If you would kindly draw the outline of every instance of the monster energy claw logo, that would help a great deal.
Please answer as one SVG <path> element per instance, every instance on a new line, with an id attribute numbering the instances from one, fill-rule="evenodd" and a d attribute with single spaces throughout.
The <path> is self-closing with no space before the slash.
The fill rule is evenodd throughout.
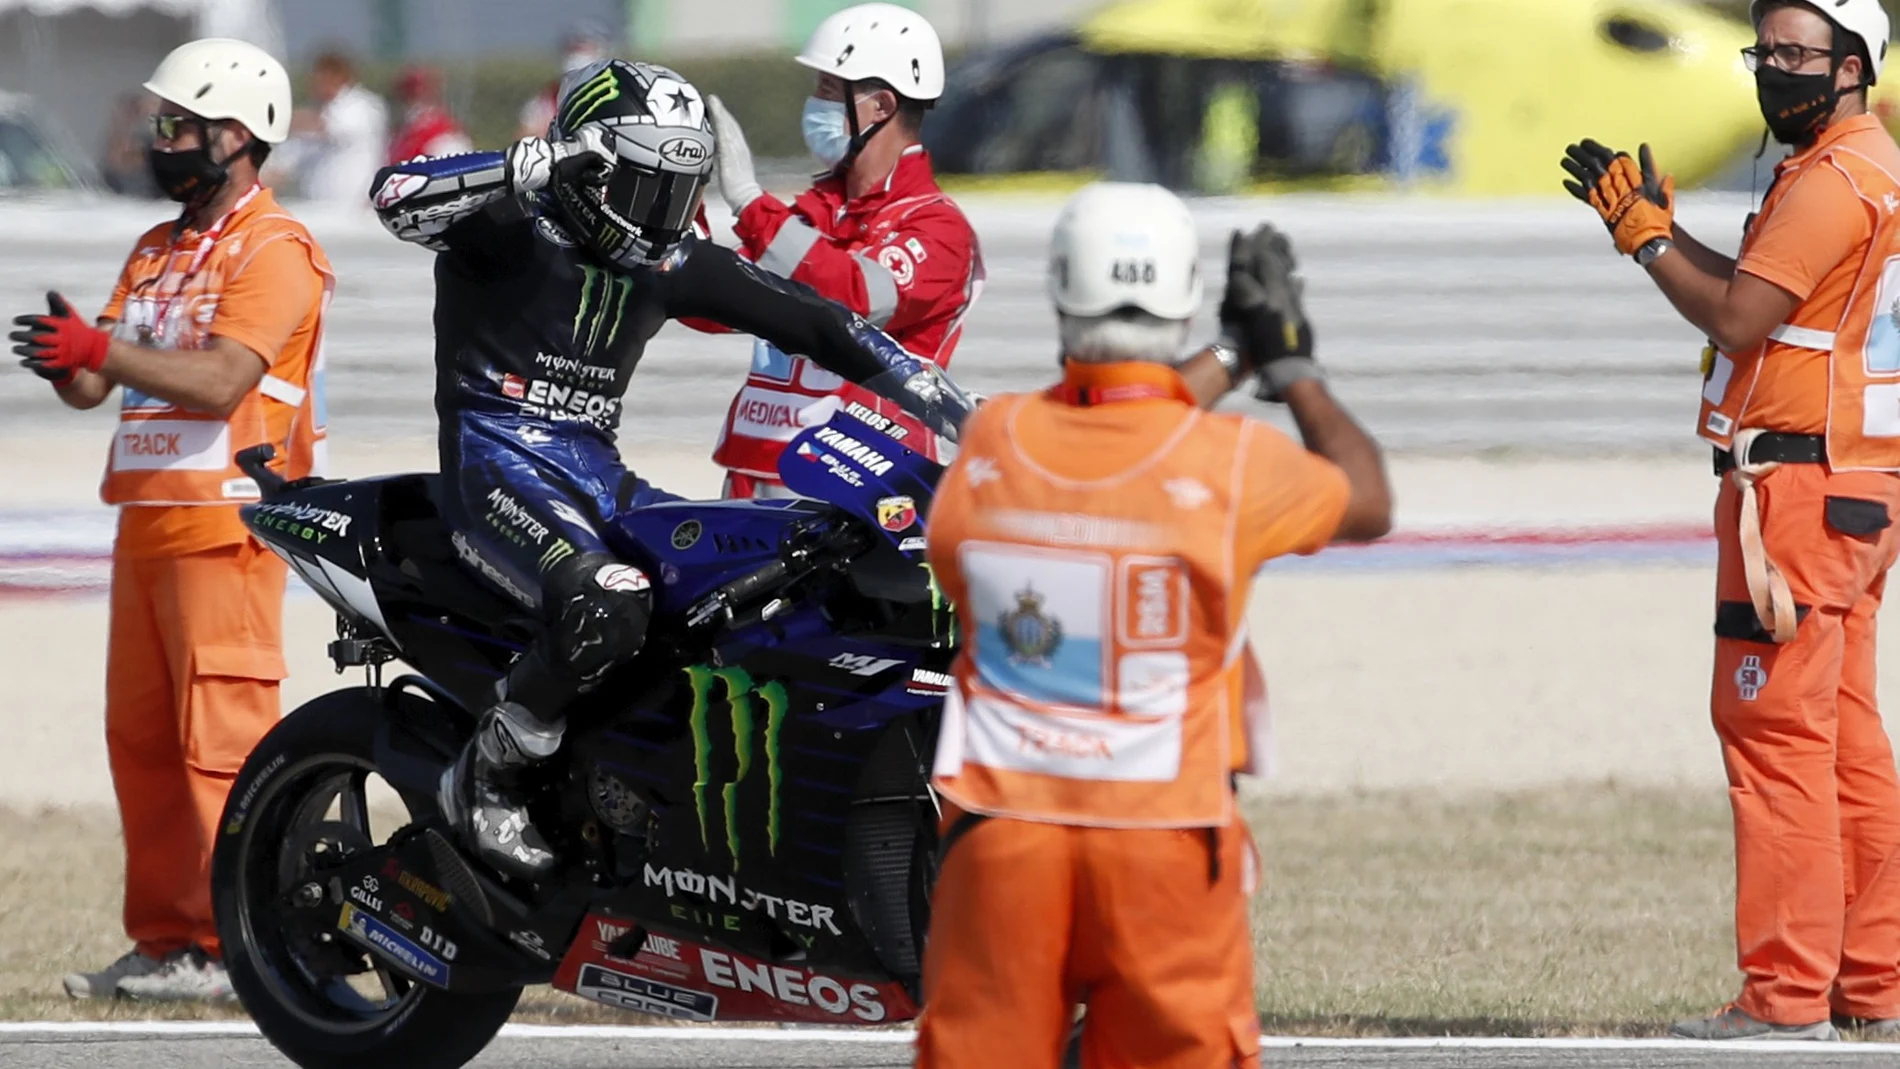
<path id="1" fill-rule="evenodd" d="M 951 603 L 938 581 L 933 569 L 927 561 L 920 565 L 926 573 L 931 603 L 931 620 L 934 637 L 941 639 L 954 638 L 956 621 L 955 606 Z"/>
<path id="2" fill-rule="evenodd" d="M 768 855 L 776 857 L 781 835 L 780 800 L 783 786 L 779 741 L 789 702 L 783 685 L 775 681 L 758 687 L 746 671 L 736 668 L 712 669 L 699 665 L 686 670 L 692 694 L 690 724 L 694 749 L 695 771 L 694 796 L 704 850 L 712 850 L 712 831 L 709 818 L 715 790 L 724 825 L 726 847 L 735 873 L 739 870 L 742 853 L 739 814 L 739 792 L 753 773 L 755 736 L 762 735 L 767 793 L 766 840 Z M 732 750 L 737 765 L 726 782 L 718 783 L 712 766 L 716 744 L 708 717 L 714 703 L 713 684 L 724 684 L 724 700 L 731 710 Z M 754 699 L 763 706 L 764 724 L 760 733 Z"/>
<path id="3" fill-rule="evenodd" d="M 612 346 L 622 321 L 625 302 L 632 289 L 632 278 L 598 266 L 582 264 L 583 284 L 573 328 L 574 346 L 582 354 L 595 351 L 598 345 Z M 605 338 L 600 337 L 604 325 L 607 329 Z"/>
<path id="4" fill-rule="evenodd" d="M 572 91 L 565 102 L 560 122 L 562 129 L 570 133 L 603 105 L 620 96 L 620 85 L 614 68 L 609 66 Z"/>

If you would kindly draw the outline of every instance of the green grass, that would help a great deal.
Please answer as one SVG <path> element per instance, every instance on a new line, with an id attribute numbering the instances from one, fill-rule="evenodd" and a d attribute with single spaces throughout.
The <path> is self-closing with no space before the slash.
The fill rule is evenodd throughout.
<path id="1" fill-rule="evenodd" d="M 1265 859 L 1266 881 L 1254 904 L 1259 1004 L 1269 1031 L 1330 1034 L 1653 1034 L 1674 1018 L 1713 1010 L 1736 992 L 1730 917 L 1732 858 L 1726 803 L 1719 792 L 1687 794 L 1602 787 L 1452 799 L 1390 794 L 1257 802 L 1249 808 Z"/>
<path id="2" fill-rule="evenodd" d="M 1254 903 L 1259 1005 L 1268 1031 L 1298 1034 L 1654 1035 L 1672 1019 L 1711 1010 L 1735 993 L 1730 914 L 1732 867 L 1726 804 L 1720 792 L 1677 793 L 1602 786 L 1455 798 L 1413 792 L 1257 800 L 1248 805 L 1265 862 L 1265 882 Z M 0 922 L 0 1018 L 57 1020 L 236 1016 L 202 1009 L 69 1002 L 59 990 L 59 977 L 75 968 L 97 968 L 125 949 L 118 919 L 120 848 L 110 815 L 94 812 L 0 813 L 0 900 L 9 906 Z M 628 1022 L 628 1016 L 539 987 L 524 995 L 521 1018 L 541 1022 Z"/>

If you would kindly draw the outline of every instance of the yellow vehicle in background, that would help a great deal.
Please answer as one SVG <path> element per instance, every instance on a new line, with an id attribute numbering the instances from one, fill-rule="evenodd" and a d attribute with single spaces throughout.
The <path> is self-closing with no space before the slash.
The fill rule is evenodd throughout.
<path id="1" fill-rule="evenodd" d="M 950 91 L 924 129 L 939 172 L 969 186 L 1065 186 L 1101 177 L 1160 182 L 1176 189 L 1217 193 L 1292 185 L 1331 188 L 1413 187 L 1469 195 L 1550 194 L 1552 162 L 1580 135 L 1631 148 L 1646 140 L 1685 186 L 1717 173 L 1762 131 L 1751 77 L 1741 66 L 1738 50 L 1754 42 L 1749 26 L 1683 0 L 1127 0 L 1100 10 L 1072 30 L 969 57 L 950 74 Z"/>

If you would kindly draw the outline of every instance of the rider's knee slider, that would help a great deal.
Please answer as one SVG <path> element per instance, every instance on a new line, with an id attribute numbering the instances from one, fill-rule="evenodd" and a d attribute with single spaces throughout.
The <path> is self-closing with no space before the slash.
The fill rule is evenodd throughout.
<path id="1" fill-rule="evenodd" d="M 558 564 L 547 583 L 553 615 L 551 623 L 559 654 L 583 684 L 591 686 L 615 666 L 633 657 L 643 645 L 652 610 L 651 581 L 641 569 L 599 553 L 586 553 Z"/>

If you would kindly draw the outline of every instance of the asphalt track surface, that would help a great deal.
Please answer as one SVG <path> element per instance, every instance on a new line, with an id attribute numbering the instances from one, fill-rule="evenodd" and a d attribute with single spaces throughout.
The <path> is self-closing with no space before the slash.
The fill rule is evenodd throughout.
<path id="1" fill-rule="evenodd" d="M 1268 1066 L 1367 1067 L 1374 1069 L 1717 1069 L 1807 1069 L 1825 1066 L 1880 1068 L 1900 1063 L 1900 1044 L 1749 1043 L 1722 1045 L 1649 1040 L 1380 1039 L 1350 1040 L 1269 1038 L 1263 1057 Z M 902 1032 L 860 1033 L 793 1030 L 510 1026 L 472 1065 L 476 1069 L 820 1069 L 898 1069 L 911 1065 L 909 1037 Z M 242 1024 L 28 1025 L 0 1025 L 0 1064 L 12 1069 L 224 1069 L 287 1066 L 288 1062 Z"/>
<path id="2" fill-rule="evenodd" d="M 1461 453 L 1492 449 L 1634 453 L 1692 449 L 1701 340 L 1670 308 L 1639 268 L 1615 254 L 1595 214 L 1559 194 L 1553 198 L 1491 202 L 1381 196 L 1196 200 L 1207 298 L 1194 340 L 1212 335 L 1229 229 L 1269 218 L 1292 236 L 1299 254 L 1320 352 L 1338 393 L 1389 449 Z M 340 278 L 329 324 L 328 393 L 333 435 L 426 434 L 432 429 L 431 255 L 389 237 L 367 214 L 297 208 L 329 252 Z M 1047 244 L 1060 198 L 987 197 L 964 200 L 986 257 L 987 279 L 951 368 L 958 380 L 983 393 L 1044 386 L 1055 377 L 1054 317 L 1045 294 Z M 161 203 L 105 201 L 0 201 L 0 319 L 42 308 L 44 291 L 59 288 L 83 311 L 100 308 L 136 235 L 167 215 Z M 641 442 L 668 441 L 708 449 L 751 357 L 747 339 L 705 336 L 671 324 L 653 341 L 627 396 L 621 429 L 631 457 Z M 76 416 L 53 403 L 37 379 L 0 373 L 0 416 L 10 428 L 113 418 L 106 410 Z M 1683 223 L 1714 247 L 1733 247 L 1749 202 L 1741 195 L 1689 193 L 1681 198 Z"/>

